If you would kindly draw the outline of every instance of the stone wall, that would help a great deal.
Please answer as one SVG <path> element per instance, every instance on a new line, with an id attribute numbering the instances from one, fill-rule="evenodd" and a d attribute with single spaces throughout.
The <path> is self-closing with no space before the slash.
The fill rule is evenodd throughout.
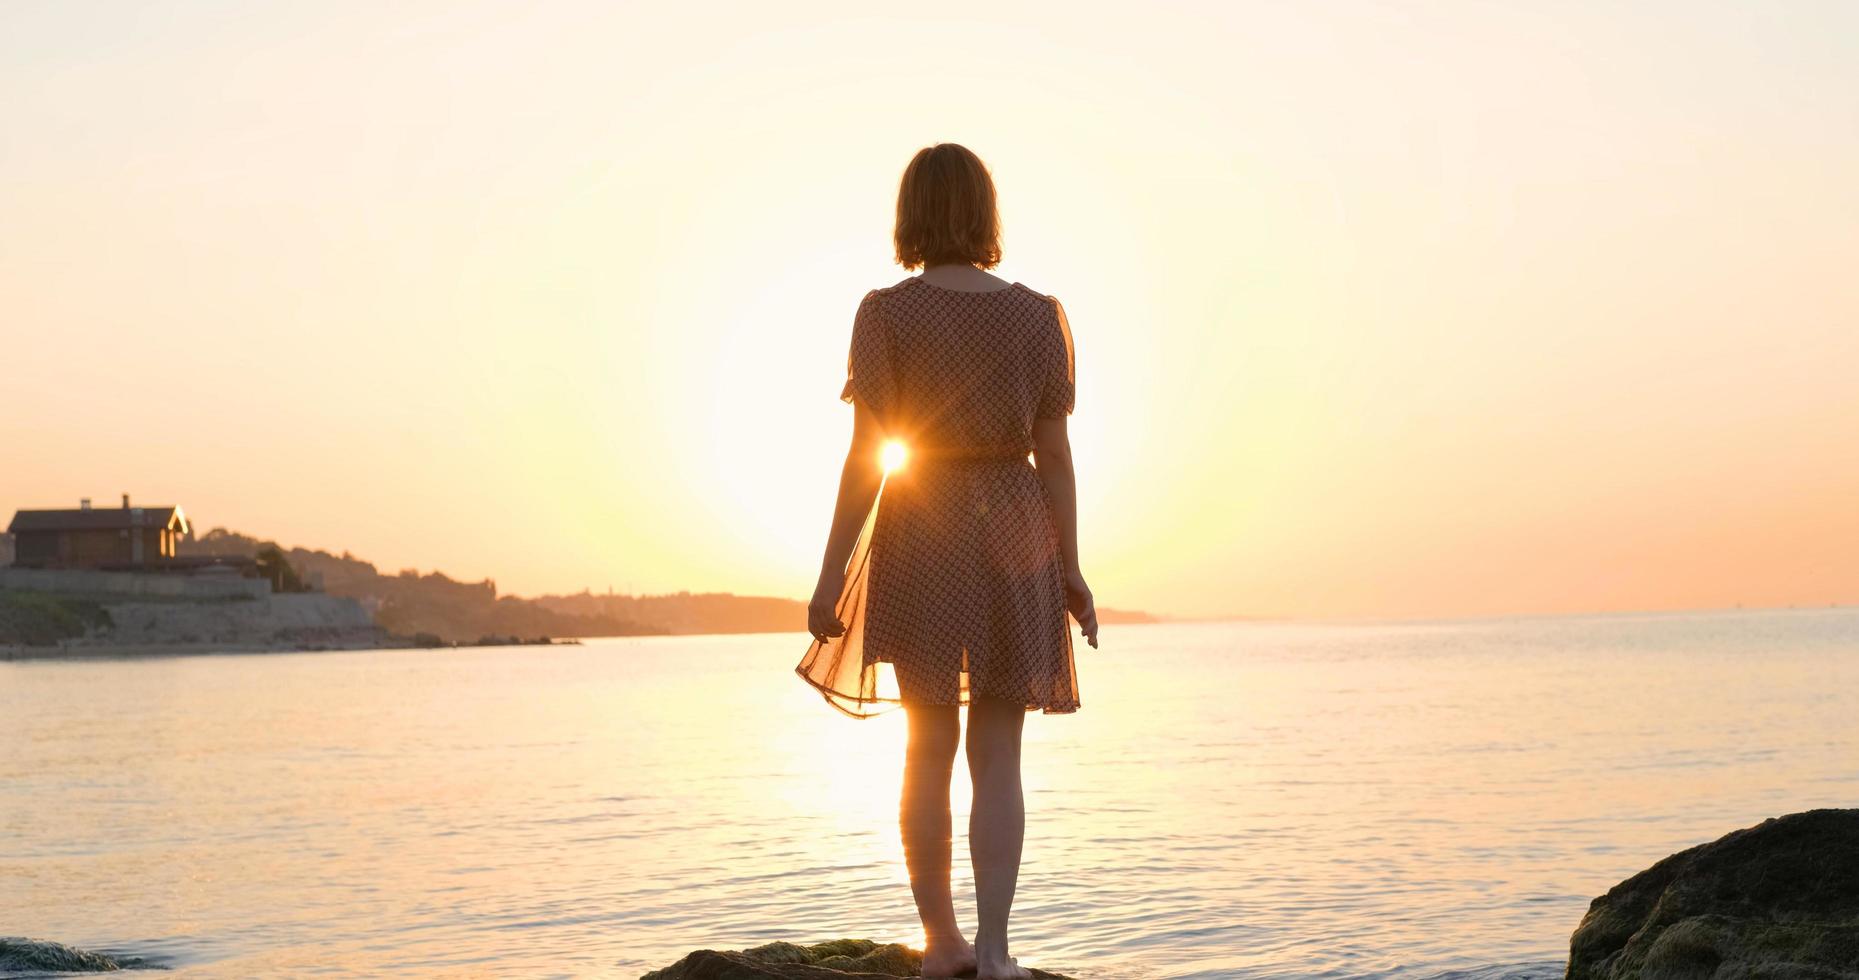
<path id="1" fill-rule="evenodd" d="M 288 645 L 313 642 L 347 645 L 353 643 L 375 644 L 382 640 L 369 615 L 356 600 L 316 593 L 270 595 L 253 601 L 174 602 L 170 601 L 137 601 L 109 602 L 105 605 L 113 624 L 107 633 L 87 639 L 86 644 L 143 646 L 173 644 L 222 644 L 238 647 L 275 644 Z"/>
<path id="2" fill-rule="evenodd" d="M 139 596 L 177 598 L 262 598 L 272 595 L 269 580 L 245 578 L 231 575 L 197 575 L 101 571 L 81 569 L 33 569 L 0 567 L 0 589 L 12 589 L 92 596 Z"/>

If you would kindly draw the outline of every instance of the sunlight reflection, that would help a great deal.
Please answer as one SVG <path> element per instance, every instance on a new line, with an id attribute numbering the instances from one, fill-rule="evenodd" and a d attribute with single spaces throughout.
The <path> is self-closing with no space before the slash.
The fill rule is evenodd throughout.
<path id="1" fill-rule="evenodd" d="M 884 443 L 880 451 L 880 464 L 884 472 L 888 474 L 898 471 L 904 466 L 908 456 L 908 449 L 901 441 L 891 440 Z"/>

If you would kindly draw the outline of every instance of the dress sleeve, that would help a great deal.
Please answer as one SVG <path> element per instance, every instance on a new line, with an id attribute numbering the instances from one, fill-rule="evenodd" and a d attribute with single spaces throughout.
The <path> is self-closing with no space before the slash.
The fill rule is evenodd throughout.
<path id="1" fill-rule="evenodd" d="M 1037 416 L 1041 418 L 1060 418 L 1072 413 L 1075 401 L 1075 351 L 1068 320 L 1062 305 L 1055 297 L 1049 297 L 1054 312 L 1056 324 L 1045 346 L 1045 380 L 1039 401 Z"/>
<path id="2" fill-rule="evenodd" d="M 886 412 L 894 400 L 895 384 L 891 362 L 889 338 L 877 291 L 873 289 L 864 296 L 855 315 L 847 369 L 847 379 L 840 395 L 842 401 L 852 403 L 855 398 L 880 416 Z"/>

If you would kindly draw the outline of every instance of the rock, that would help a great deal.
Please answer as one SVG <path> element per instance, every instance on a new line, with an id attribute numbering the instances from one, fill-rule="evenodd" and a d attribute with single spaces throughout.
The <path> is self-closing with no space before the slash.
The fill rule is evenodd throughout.
<path id="1" fill-rule="evenodd" d="M 671 966 L 644 975 L 640 980 L 846 980 L 850 977 L 920 977 L 921 952 L 899 944 L 880 944 L 867 940 L 841 939 L 809 946 L 777 942 L 741 951 L 695 950 Z M 1039 980 L 1065 980 L 1069 978 L 1035 969 L 1030 972 Z"/>
<path id="2" fill-rule="evenodd" d="M 1820 809 L 1778 817 L 1669 856 L 1596 898 L 1571 938 L 1566 980 L 1859 980 L 1859 809 Z"/>
<path id="3" fill-rule="evenodd" d="M 106 955 L 73 948 L 52 942 L 32 940 L 21 937 L 0 937 L 0 972 L 12 973 L 63 972 L 110 972 L 142 965 L 140 960 L 123 960 Z"/>

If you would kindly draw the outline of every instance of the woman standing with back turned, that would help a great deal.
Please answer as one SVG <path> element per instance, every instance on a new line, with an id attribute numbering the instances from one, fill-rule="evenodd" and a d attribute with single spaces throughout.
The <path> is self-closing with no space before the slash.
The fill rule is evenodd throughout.
<path id="1" fill-rule="evenodd" d="M 1025 833 L 1019 750 L 1025 712 L 1069 713 L 1080 707 L 1066 612 L 1095 648 L 1098 623 L 1078 559 L 1074 478 L 1066 426 L 1075 393 L 1074 352 L 1064 310 L 1056 299 L 984 272 L 1000 263 L 999 223 L 992 180 L 981 160 L 963 146 L 944 143 L 918 151 L 902 175 L 894 236 L 898 264 L 923 273 L 865 294 L 855 318 L 844 398 L 855 406 L 853 434 L 808 626 L 815 639 L 796 671 L 842 711 L 863 718 L 885 703 L 902 703 L 909 720 L 900 819 L 906 863 L 926 938 L 922 976 L 951 977 L 973 970 L 980 980 L 1027 977 L 1009 954 L 1007 929 Z M 969 833 L 979 919 L 972 945 L 957 926 L 950 890 L 951 832 L 949 790 L 963 704 L 969 708 L 966 754 L 974 791 Z M 885 476 L 879 448 L 888 438 L 907 446 L 908 461 Z M 879 689 L 883 663 L 895 674 L 895 692 Z"/>

